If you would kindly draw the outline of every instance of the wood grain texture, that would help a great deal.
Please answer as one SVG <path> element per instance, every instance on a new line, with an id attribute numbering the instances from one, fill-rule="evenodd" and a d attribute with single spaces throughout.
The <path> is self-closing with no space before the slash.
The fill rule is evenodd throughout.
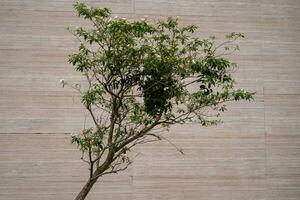
<path id="1" fill-rule="evenodd" d="M 184 149 L 185 155 L 178 154 L 173 147 L 164 142 L 150 144 L 135 149 L 134 153 L 141 153 L 127 172 L 106 177 L 94 187 L 87 199 L 135 200 L 300 200 L 300 65 L 300 0 L 294 0 L 173 0 L 86 0 L 91 5 L 111 8 L 115 15 L 131 18 L 142 18 L 157 19 L 170 15 L 179 16 L 182 24 L 196 23 L 200 28 L 196 36 L 203 37 L 214 35 L 221 41 L 224 34 L 234 31 L 246 33 L 247 39 L 240 42 L 241 52 L 231 57 L 240 67 L 235 76 L 240 87 L 257 92 L 255 101 L 251 103 L 242 102 L 230 104 L 230 110 L 223 117 L 224 123 L 219 126 L 211 128 L 204 128 L 196 124 L 173 127 L 167 136 L 174 143 Z M 76 49 L 78 42 L 67 32 L 66 27 L 83 25 L 84 21 L 77 18 L 72 8 L 74 1 L 64 0 L 0 0 L 0 192 L 0 200 L 65 200 L 72 199 L 82 186 L 87 178 L 87 167 L 80 159 L 80 152 L 70 144 L 70 133 L 79 131 L 83 126 L 84 116 L 78 95 L 70 89 L 62 88 L 58 80 L 63 78 L 70 82 L 83 82 L 82 78 L 67 63 L 67 55 Z"/>

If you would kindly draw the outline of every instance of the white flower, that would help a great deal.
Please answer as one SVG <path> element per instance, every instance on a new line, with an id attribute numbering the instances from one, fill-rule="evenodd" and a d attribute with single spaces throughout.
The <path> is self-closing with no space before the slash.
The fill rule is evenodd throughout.
<path id="1" fill-rule="evenodd" d="M 78 137 L 80 135 L 77 133 L 71 133 L 71 137 Z"/>
<path id="2" fill-rule="evenodd" d="M 64 88 L 64 86 L 68 83 L 63 79 L 61 79 L 60 82 L 61 83 L 63 88 Z"/>
<path id="3" fill-rule="evenodd" d="M 119 16 L 114 16 L 115 19 L 119 18 L 117 17 Z"/>
<path id="4" fill-rule="evenodd" d="M 126 20 L 125 16 L 124 18 L 123 16 L 122 20 Z"/>
<path id="5" fill-rule="evenodd" d="M 145 18 L 141 18 L 141 21 L 145 21 Z"/>

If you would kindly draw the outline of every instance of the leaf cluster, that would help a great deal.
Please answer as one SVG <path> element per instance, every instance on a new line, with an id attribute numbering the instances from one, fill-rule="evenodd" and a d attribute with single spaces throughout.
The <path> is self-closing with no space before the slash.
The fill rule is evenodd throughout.
<path id="1" fill-rule="evenodd" d="M 88 87 L 82 94 L 82 102 L 89 111 L 95 123 L 95 128 L 86 129 L 78 136 L 73 136 L 72 141 L 77 144 L 82 151 L 94 156 L 90 161 L 93 165 L 96 159 L 98 162 L 106 149 L 107 155 L 104 163 L 110 161 L 110 166 L 115 166 L 118 158 L 122 157 L 133 145 L 147 143 L 146 136 L 153 136 L 157 139 L 162 139 L 150 131 L 156 127 L 168 127 L 173 124 L 192 122 L 197 122 L 205 126 L 218 124 L 220 113 L 226 111 L 226 101 L 252 100 L 254 93 L 235 88 L 235 83 L 232 74 L 237 65 L 229 60 L 227 55 L 240 49 L 234 42 L 240 38 L 244 38 L 243 34 L 234 32 L 227 35 L 224 43 L 216 44 L 215 37 L 201 39 L 193 36 L 197 29 L 195 25 L 182 26 L 177 18 L 169 17 L 165 20 L 154 22 L 146 20 L 131 20 L 123 18 L 112 17 L 110 9 L 89 7 L 82 3 L 76 3 L 74 6 L 79 16 L 90 22 L 92 26 L 69 29 L 71 33 L 77 37 L 80 42 L 78 52 L 69 56 L 69 62 L 87 79 Z M 126 158 L 122 158 L 125 162 L 130 163 Z M 101 111 L 102 115 L 97 115 Z"/>

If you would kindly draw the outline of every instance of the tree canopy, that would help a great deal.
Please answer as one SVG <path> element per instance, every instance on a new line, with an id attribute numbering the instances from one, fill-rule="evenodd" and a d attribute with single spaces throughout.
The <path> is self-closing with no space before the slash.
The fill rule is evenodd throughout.
<path id="1" fill-rule="evenodd" d="M 162 132 L 158 133 L 154 130 L 167 130 L 172 124 L 199 123 L 205 126 L 214 125 L 220 122 L 219 115 L 226 110 L 226 101 L 252 100 L 254 93 L 248 92 L 242 89 L 236 89 L 232 73 L 236 65 L 229 60 L 226 56 L 239 49 L 235 42 L 238 38 L 244 38 L 243 34 L 234 32 L 227 35 L 224 42 L 217 45 L 214 37 L 203 39 L 193 36 L 198 27 L 194 25 L 181 26 L 177 18 L 170 17 L 166 19 L 155 22 L 145 19 L 138 20 L 115 17 L 111 17 L 111 11 L 106 8 L 89 7 L 82 3 L 76 3 L 74 6 L 79 15 L 91 23 L 88 27 L 81 27 L 68 30 L 80 40 L 79 51 L 69 56 L 69 62 L 86 78 L 88 86 L 85 88 L 74 86 L 82 95 L 82 103 L 89 112 L 95 125 L 84 129 L 81 134 L 72 136 L 72 141 L 78 145 L 83 154 L 82 159 L 90 165 L 90 178 L 85 188 L 90 183 L 90 188 L 101 175 L 117 172 L 126 169 L 131 162 L 130 158 L 126 153 L 135 145 L 163 139 Z M 86 192 L 81 192 L 76 199 L 84 199 L 90 189 Z M 63 85 L 68 84 L 64 80 Z"/>

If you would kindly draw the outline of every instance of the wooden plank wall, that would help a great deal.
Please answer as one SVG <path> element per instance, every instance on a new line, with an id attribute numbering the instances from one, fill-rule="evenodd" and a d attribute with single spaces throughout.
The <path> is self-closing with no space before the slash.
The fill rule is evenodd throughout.
<path id="1" fill-rule="evenodd" d="M 221 36 L 231 31 L 244 32 L 248 38 L 240 43 L 241 51 L 233 59 L 241 66 L 235 75 L 240 86 L 257 92 L 256 99 L 253 103 L 233 103 L 224 117 L 224 124 L 213 128 L 202 128 L 197 125 L 180 126 L 173 128 L 168 137 L 185 151 L 185 156 L 180 155 L 169 145 L 163 142 L 140 147 L 134 151 L 141 153 L 128 171 L 115 176 L 105 177 L 92 191 L 87 199 L 116 200 L 252 200 L 300 200 L 300 65 L 300 0 L 172 0 L 88 0 L 88 4 L 111 8 L 116 15 L 132 18 L 147 17 L 153 19 L 168 15 L 179 16 L 183 23 L 194 23 L 200 26 L 198 36 L 216 35 L 221 40 Z M 61 88 L 59 80 L 63 78 L 71 82 L 80 82 L 81 79 L 66 62 L 68 54 L 76 49 L 77 41 L 66 31 L 65 27 L 83 24 L 72 11 L 72 1 L 64 0 L 0 0 L 0 7 L 0 200 L 63 200 L 72 199 L 87 179 L 87 166 L 79 160 L 80 154 L 70 143 L 68 133 L 79 131 L 83 126 L 83 110 L 76 94 L 71 90 Z"/>

